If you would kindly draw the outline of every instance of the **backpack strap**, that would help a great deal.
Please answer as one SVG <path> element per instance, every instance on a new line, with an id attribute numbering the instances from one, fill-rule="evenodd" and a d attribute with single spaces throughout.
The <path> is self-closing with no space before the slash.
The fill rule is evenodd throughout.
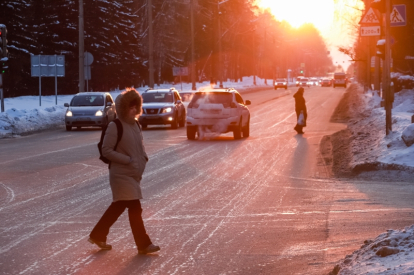
<path id="1" fill-rule="evenodd" d="M 114 147 L 114 150 L 116 150 L 119 143 L 122 138 L 123 134 L 123 127 L 121 121 L 117 118 L 114 120 L 112 121 L 116 124 L 117 130 L 117 139 L 116 143 Z M 111 163 L 112 162 L 109 162 L 108 169 L 110 169 Z"/>

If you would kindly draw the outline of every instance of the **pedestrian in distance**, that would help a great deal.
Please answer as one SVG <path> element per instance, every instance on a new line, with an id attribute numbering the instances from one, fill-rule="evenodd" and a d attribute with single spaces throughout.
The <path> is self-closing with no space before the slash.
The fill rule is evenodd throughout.
<path id="1" fill-rule="evenodd" d="M 128 208 L 129 221 L 133 236 L 138 249 L 138 254 L 146 254 L 155 252 L 160 250 L 160 247 L 153 244 L 146 232 L 142 216 L 142 210 L 140 200 L 142 197 L 140 183 L 148 158 L 143 143 L 143 138 L 140 126 L 137 122 L 137 117 L 141 114 L 142 98 L 136 90 L 131 88 L 121 93 L 115 100 L 117 115 L 122 125 L 123 133 L 117 145 L 118 131 L 116 123 L 110 122 L 104 136 L 102 147 L 102 155 L 110 161 L 109 168 L 109 181 L 113 197 L 113 201 L 91 232 L 90 237 L 88 241 L 105 250 L 109 250 L 113 247 L 106 243 L 110 228 L 124 211 Z"/>
<path id="2" fill-rule="evenodd" d="M 302 87 L 300 87 L 293 97 L 295 98 L 295 109 L 297 116 L 297 121 L 298 121 L 301 113 L 302 111 L 304 118 L 304 123 L 303 125 L 299 125 L 298 122 L 295 127 L 294 126 L 294 130 L 296 130 L 298 134 L 304 134 L 303 129 L 303 127 L 306 127 L 307 113 L 306 102 L 303 96 L 304 92 L 304 88 Z"/>

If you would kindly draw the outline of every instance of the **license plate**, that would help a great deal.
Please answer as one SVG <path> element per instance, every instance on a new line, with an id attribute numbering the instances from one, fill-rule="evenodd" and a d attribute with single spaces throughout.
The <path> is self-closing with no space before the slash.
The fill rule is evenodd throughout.
<path id="1" fill-rule="evenodd" d="M 221 112 L 221 110 L 204 110 L 205 113 L 212 114 L 220 114 Z"/>

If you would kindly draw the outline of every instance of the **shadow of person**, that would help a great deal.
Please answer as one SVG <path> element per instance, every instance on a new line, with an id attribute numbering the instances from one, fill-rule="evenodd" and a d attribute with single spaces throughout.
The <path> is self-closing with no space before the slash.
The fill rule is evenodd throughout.
<path id="1" fill-rule="evenodd" d="M 309 151 L 309 146 L 307 138 L 302 134 L 297 134 L 293 137 L 296 139 L 297 145 L 292 159 L 291 176 L 294 177 L 300 177 L 305 176 L 304 173 L 308 167 L 307 166 Z"/>
<path id="2" fill-rule="evenodd" d="M 144 255 L 138 254 L 130 259 L 128 263 L 126 263 L 123 269 L 116 273 L 119 274 L 123 274 L 127 275 L 134 274 L 138 274 L 137 271 L 139 271 L 139 274 L 144 274 L 150 271 L 154 260 L 156 260 L 159 256 L 159 255 L 155 253 L 153 254 L 148 254 Z"/>

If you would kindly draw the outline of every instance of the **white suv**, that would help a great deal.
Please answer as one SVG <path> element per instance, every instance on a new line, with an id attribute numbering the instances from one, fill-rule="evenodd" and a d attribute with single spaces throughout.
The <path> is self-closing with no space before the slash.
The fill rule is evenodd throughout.
<path id="1" fill-rule="evenodd" d="M 244 101 L 240 94 L 234 88 L 225 88 L 221 89 L 214 89 L 202 90 L 195 93 L 187 109 L 187 138 L 191 140 L 196 139 L 196 134 L 200 135 L 200 129 L 206 129 L 216 133 L 224 133 L 232 131 L 235 139 L 239 139 L 243 136 L 245 138 L 249 136 L 250 128 L 250 112 L 247 106 L 252 103 L 248 100 Z"/>

